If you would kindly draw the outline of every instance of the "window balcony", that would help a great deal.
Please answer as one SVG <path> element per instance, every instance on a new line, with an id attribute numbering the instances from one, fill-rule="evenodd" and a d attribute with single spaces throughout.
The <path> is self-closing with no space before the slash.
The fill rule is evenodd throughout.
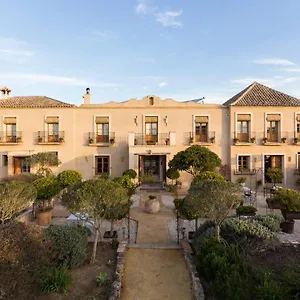
<path id="1" fill-rule="evenodd" d="M 53 133 L 45 131 L 39 131 L 37 137 L 37 143 L 40 145 L 57 145 L 61 144 L 65 142 L 64 131 L 54 132 Z"/>
<path id="2" fill-rule="evenodd" d="M 254 175 L 256 174 L 256 170 L 254 169 L 241 169 L 239 170 L 234 170 L 234 175 Z"/>
<path id="3" fill-rule="evenodd" d="M 98 146 L 107 147 L 111 146 L 115 144 L 115 132 L 110 132 L 106 134 L 100 134 L 96 132 L 89 132 L 88 137 L 88 145 L 91 146 Z"/>
<path id="4" fill-rule="evenodd" d="M 233 134 L 233 141 L 234 145 L 239 146 L 248 146 L 252 145 L 256 143 L 256 132 L 241 133 L 235 132 Z"/>
<path id="5" fill-rule="evenodd" d="M 21 144 L 22 142 L 22 132 L 20 131 L 16 132 L 12 132 L 14 133 L 10 134 L 6 132 L 1 132 L 0 135 L 0 145 L 14 145 Z"/>
<path id="6" fill-rule="evenodd" d="M 215 143 L 215 131 L 208 131 L 210 132 L 202 133 L 194 133 L 190 132 L 186 134 L 186 135 L 188 142 L 187 144 L 192 145 L 211 145 Z"/>
<path id="7" fill-rule="evenodd" d="M 293 134 L 285 131 L 282 131 L 280 132 L 273 133 L 269 132 L 264 134 L 262 140 L 262 144 L 266 146 L 280 146 L 285 144 L 289 144 L 291 142 Z"/>
<path id="8" fill-rule="evenodd" d="M 134 145 L 170 145 L 170 133 L 160 133 L 155 135 L 153 134 L 135 133 L 134 136 Z"/>

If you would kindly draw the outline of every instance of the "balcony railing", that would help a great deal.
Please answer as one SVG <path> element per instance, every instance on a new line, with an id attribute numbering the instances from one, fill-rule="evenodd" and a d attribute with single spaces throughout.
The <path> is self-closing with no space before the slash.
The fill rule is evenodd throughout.
<path id="1" fill-rule="evenodd" d="M 211 144 L 215 143 L 215 131 L 210 131 L 205 134 L 203 133 L 199 134 L 191 132 L 185 134 L 187 141 L 188 144 Z"/>
<path id="2" fill-rule="evenodd" d="M 285 131 L 279 131 L 281 132 L 273 133 L 265 133 L 263 138 L 262 139 L 263 144 L 267 145 L 274 144 L 282 144 L 289 143 L 292 136 L 291 133 L 289 133 Z"/>
<path id="3" fill-rule="evenodd" d="M 107 134 L 99 134 L 96 132 L 89 132 L 88 139 L 88 144 L 91 145 L 106 145 L 114 144 L 115 142 L 115 132 L 110 132 Z"/>
<path id="4" fill-rule="evenodd" d="M 136 133 L 134 136 L 134 145 L 170 145 L 170 134 L 168 133 L 160 133 L 156 135 L 151 134 L 153 135 L 143 134 L 144 133 L 138 134 Z"/>
<path id="5" fill-rule="evenodd" d="M 15 132 L 11 135 L 6 132 L 0 132 L 0 144 L 15 144 L 22 143 L 22 132 L 20 131 L 16 132 Z"/>
<path id="6" fill-rule="evenodd" d="M 38 134 L 37 140 L 38 144 L 60 144 L 65 142 L 65 140 L 64 131 L 54 132 L 55 133 L 50 133 L 46 131 L 39 131 Z"/>
<path id="7" fill-rule="evenodd" d="M 234 170 L 234 175 L 254 175 L 256 174 L 256 170 L 254 169 L 244 169 L 242 170 Z"/>
<path id="8" fill-rule="evenodd" d="M 233 132 L 233 141 L 235 145 L 252 144 L 256 143 L 256 132 L 252 132 L 244 133 Z"/>

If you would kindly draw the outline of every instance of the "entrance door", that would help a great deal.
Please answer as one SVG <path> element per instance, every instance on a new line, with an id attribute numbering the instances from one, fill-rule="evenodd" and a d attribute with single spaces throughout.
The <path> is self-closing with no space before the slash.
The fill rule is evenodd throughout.
<path id="1" fill-rule="evenodd" d="M 17 175 L 21 173 L 30 173 L 30 169 L 29 165 L 27 165 L 25 161 L 26 157 L 15 157 L 14 156 L 13 161 L 14 174 Z"/>
<path id="2" fill-rule="evenodd" d="M 155 155 L 151 156 L 145 156 L 144 159 L 144 174 L 151 174 L 159 180 L 160 179 L 159 176 L 160 175 L 159 168 L 159 156 Z"/>
<path id="3" fill-rule="evenodd" d="M 271 178 L 266 175 L 268 169 L 271 168 L 278 168 L 282 170 L 283 162 L 283 156 L 279 155 L 265 155 L 264 160 L 265 179 L 265 182 L 271 183 L 272 182 Z"/>

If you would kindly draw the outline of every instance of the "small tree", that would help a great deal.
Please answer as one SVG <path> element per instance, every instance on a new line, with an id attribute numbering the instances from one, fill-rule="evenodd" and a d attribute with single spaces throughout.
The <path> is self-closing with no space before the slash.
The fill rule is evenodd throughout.
<path id="1" fill-rule="evenodd" d="M 109 179 L 101 179 L 94 180 L 88 180 L 67 189 L 67 190 L 62 196 L 62 204 L 69 209 L 72 214 L 80 213 L 79 218 L 90 223 L 94 228 L 95 232 L 95 236 L 93 250 L 91 258 L 91 263 L 95 263 L 98 238 L 99 238 L 102 219 L 112 218 L 112 213 L 115 212 L 116 216 L 120 214 L 124 207 L 128 202 L 128 193 L 126 189 Z"/>
<path id="2" fill-rule="evenodd" d="M 137 174 L 135 170 L 131 169 L 127 169 L 127 170 L 123 172 L 123 176 L 129 176 L 131 179 L 135 179 L 137 176 Z"/>
<path id="3" fill-rule="evenodd" d="M 167 178 L 171 179 L 173 184 L 174 184 L 174 180 L 177 180 L 180 176 L 180 174 L 178 170 L 171 168 L 169 168 L 166 173 Z"/>
<path id="4" fill-rule="evenodd" d="M 61 163 L 57 155 L 53 152 L 41 152 L 34 154 L 25 160 L 26 164 L 30 166 L 31 167 L 37 168 L 37 172 L 36 173 L 37 175 L 48 176 L 52 174 L 51 166 L 52 167 L 57 166 Z"/>
<path id="5" fill-rule="evenodd" d="M 191 185 L 194 185 L 201 181 L 206 180 L 217 180 L 224 181 L 224 177 L 218 173 L 210 171 L 206 171 L 201 173 L 200 174 L 195 176 L 192 181 Z"/>
<path id="6" fill-rule="evenodd" d="M 179 208 L 181 209 L 182 213 L 186 215 L 190 218 L 205 217 L 213 221 L 216 225 L 216 230 L 218 239 L 220 239 L 220 228 L 221 224 L 229 214 L 230 210 L 236 208 L 240 204 L 242 197 L 242 192 L 239 186 L 231 182 L 222 181 L 218 180 L 204 180 L 194 185 L 189 189 L 188 194 L 183 203 Z"/>
<path id="7" fill-rule="evenodd" d="M 72 186 L 81 182 L 82 181 L 82 177 L 81 173 L 75 170 L 66 170 L 64 171 L 63 171 L 57 175 L 57 179 L 62 188 L 66 188 L 67 187 Z"/>
<path id="8" fill-rule="evenodd" d="M 25 183 L 21 182 L 0 182 L 0 225 L 8 221 L 13 219 L 16 215 L 18 213 L 29 206 L 31 202 L 35 200 L 36 196 L 36 190 L 32 184 Z"/>
<path id="9" fill-rule="evenodd" d="M 182 171 L 185 171 L 193 176 L 195 176 L 202 172 L 207 171 L 215 171 L 215 169 L 221 165 L 221 160 L 218 155 L 208 149 L 208 148 L 197 145 L 193 145 L 185 150 L 177 153 L 169 163 L 169 167 L 175 169 Z"/>
<path id="10" fill-rule="evenodd" d="M 279 168 L 268 168 L 267 171 L 266 175 L 272 180 L 273 186 L 276 186 L 276 183 L 278 183 L 282 182 L 283 177 L 283 173 L 281 169 Z"/>

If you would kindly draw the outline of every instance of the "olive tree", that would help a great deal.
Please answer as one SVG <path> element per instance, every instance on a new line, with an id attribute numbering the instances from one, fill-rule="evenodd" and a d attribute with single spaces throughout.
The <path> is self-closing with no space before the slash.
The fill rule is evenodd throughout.
<path id="1" fill-rule="evenodd" d="M 128 201 L 128 193 L 126 189 L 119 184 L 110 180 L 101 178 L 96 180 L 88 180 L 80 183 L 72 187 L 70 187 L 63 193 L 61 202 L 63 206 L 67 207 L 73 215 L 74 214 L 79 213 L 79 218 L 91 224 L 95 231 L 94 245 L 90 262 L 93 264 L 95 262 L 98 239 L 99 239 L 101 225 L 103 219 L 115 219 L 124 211 L 124 207 Z"/>
<path id="2" fill-rule="evenodd" d="M 268 168 L 266 173 L 267 177 L 269 177 L 272 181 L 274 187 L 277 184 L 275 183 L 280 183 L 282 181 L 283 177 L 283 173 L 281 169 L 279 168 Z"/>
<path id="3" fill-rule="evenodd" d="M 204 171 L 215 171 L 215 169 L 221 165 L 221 160 L 218 155 L 208 149 L 208 148 L 197 145 L 193 145 L 185 150 L 177 153 L 169 163 L 169 167 L 175 169 L 186 172 L 192 175 L 193 177 Z"/>
<path id="4" fill-rule="evenodd" d="M 220 237 L 220 228 L 221 224 L 229 214 L 230 210 L 236 208 L 240 204 L 242 197 L 242 192 L 240 188 L 237 184 L 220 180 L 203 180 L 194 185 L 190 188 L 186 197 L 183 202 L 179 207 L 182 214 L 187 215 L 188 218 L 194 218 L 205 217 L 211 220 L 215 223 L 218 240 Z"/>
<path id="5" fill-rule="evenodd" d="M 44 176 L 48 176 L 52 174 L 51 166 L 52 167 L 57 166 L 61 163 L 56 154 L 57 153 L 51 152 L 41 152 L 34 154 L 26 159 L 25 163 L 31 167 L 36 168 L 37 168 L 37 170 L 36 174 L 39 175 Z"/>
<path id="6" fill-rule="evenodd" d="M 17 214 L 26 208 L 35 200 L 36 196 L 36 190 L 32 184 L 21 182 L 11 181 L 13 182 L 0 182 L 0 224 L 1 224 L 13 219 Z"/>

